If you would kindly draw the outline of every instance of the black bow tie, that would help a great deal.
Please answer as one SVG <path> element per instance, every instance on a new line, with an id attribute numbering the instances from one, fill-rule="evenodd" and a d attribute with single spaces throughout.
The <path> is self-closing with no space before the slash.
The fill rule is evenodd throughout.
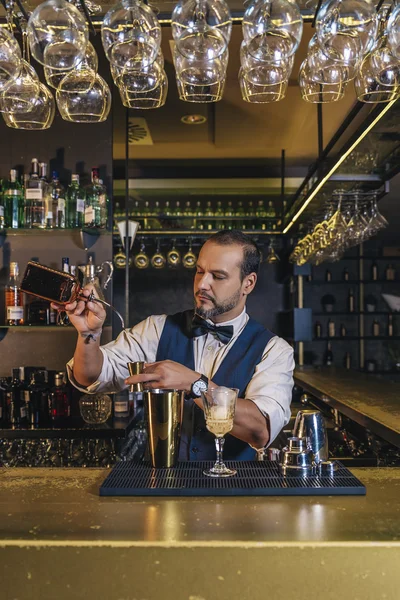
<path id="1" fill-rule="evenodd" d="M 192 336 L 196 337 L 204 335 L 208 333 L 212 333 L 216 337 L 223 343 L 226 344 L 230 341 L 233 335 L 233 325 L 223 326 L 217 326 L 213 324 L 208 322 L 195 314 L 193 318 L 191 328 Z"/>

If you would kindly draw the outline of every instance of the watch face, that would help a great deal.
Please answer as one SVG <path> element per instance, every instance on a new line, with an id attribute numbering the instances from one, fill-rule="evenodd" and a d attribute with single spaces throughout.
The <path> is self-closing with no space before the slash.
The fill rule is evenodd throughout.
<path id="1" fill-rule="evenodd" d="M 201 397 L 201 392 L 205 392 L 206 391 L 208 387 L 206 382 L 201 379 L 194 382 L 192 388 L 193 392 L 197 397 Z"/>

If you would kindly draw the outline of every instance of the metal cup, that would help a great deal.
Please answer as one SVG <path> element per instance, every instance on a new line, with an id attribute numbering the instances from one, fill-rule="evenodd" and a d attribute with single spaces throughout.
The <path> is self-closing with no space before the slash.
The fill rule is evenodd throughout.
<path id="1" fill-rule="evenodd" d="M 293 431 L 293 437 L 306 438 L 314 455 L 315 464 L 328 460 L 328 441 L 325 420 L 323 414 L 317 410 L 305 409 L 298 412 L 296 418 Z"/>
<path id="2" fill-rule="evenodd" d="M 138 361 L 134 362 L 129 362 L 128 365 L 128 369 L 130 376 L 142 374 L 144 370 L 144 364 L 146 364 L 142 361 Z M 130 385 L 130 392 L 143 392 L 144 388 L 142 383 L 135 383 Z"/>
<path id="3" fill-rule="evenodd" d="M 146 424 L 148 436 L 149 451 L 152 467 L 172 467 L 178 462 L 181 429 L 185 391 L 181 390 L 161 389 L 155 389 L 153 390 L 145 390 L 143 394 Z"/>

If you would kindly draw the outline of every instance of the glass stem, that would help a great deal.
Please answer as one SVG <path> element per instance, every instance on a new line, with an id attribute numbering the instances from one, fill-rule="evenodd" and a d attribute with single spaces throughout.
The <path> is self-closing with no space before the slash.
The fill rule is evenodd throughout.
<path id="1" fill-rule="evenodd" d="M 225 441 L 224 437 L 216 437 L 215 440 L 216 451 L 217 457 L 216 462 L 216 466 L 221 467 L 223 466 L 223 458 L 222 460 L 223 453 L 224 441 Z"/>

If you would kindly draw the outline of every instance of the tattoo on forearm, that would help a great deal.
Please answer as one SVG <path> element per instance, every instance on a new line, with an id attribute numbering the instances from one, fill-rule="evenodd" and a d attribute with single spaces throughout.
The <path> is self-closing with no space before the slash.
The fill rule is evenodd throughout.
<path id="1" fill-rule="evenodd" d="M 92 341 L 95 342 L 100 338 L 101 334 L 101 332 L 100 332 L 96 334 L 88 333 L 81 333 L 80 335 L 83 339 L 84 337 L 84 343 L 86 344 L 90 344 Z"/>

